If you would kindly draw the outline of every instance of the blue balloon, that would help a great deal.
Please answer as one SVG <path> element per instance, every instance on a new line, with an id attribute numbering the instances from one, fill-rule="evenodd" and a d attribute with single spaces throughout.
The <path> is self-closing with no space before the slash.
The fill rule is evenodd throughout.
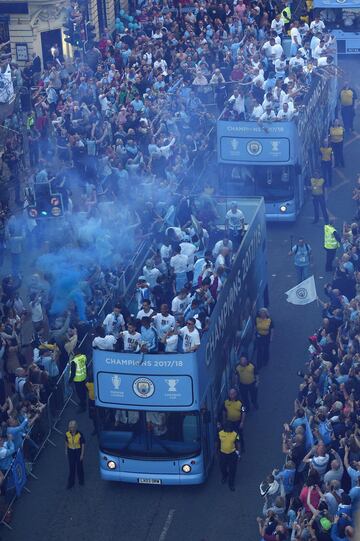
<path id="1" fill-rule="evenodd" d="M 115 20 L 115 21 L 117 24 L 121 22 L 120 18 L 118 16 Z"/>
<path id="2" fill-rule="evenodd" d="M 134 18 L 133 16 L 128 16 L 128 20 L 131 22 L 133 22 Z"/>
<path id="3" fill-rule="evenodd" d="M 128 25 L 129 29 L 134 29 L 134 27 L 133 23 L 129 23 Z"/>
<path id="4" fill-rule="evenodd" d="M 119 13 L 120 13 L 120 16 L 124 16 L 125 14 L 125 10 L 123 9 L 121 9 Z"/>

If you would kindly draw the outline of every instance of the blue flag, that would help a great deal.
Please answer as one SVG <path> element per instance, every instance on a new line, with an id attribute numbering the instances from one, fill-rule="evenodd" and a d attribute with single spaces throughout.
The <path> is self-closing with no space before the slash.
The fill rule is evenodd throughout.
<path id="1" fill-rule="evenodd" d="M 23 456 L 21 449 L 19 449 L 13 462 L 11 469 L 11 474 L 9 478 L 9 482 L 7 488 L 11 488 L 15 487 L 16 493 L 19 497 L 25 484 L 27 479 L 26 475 L 26 471 L 25 464 Z"/>

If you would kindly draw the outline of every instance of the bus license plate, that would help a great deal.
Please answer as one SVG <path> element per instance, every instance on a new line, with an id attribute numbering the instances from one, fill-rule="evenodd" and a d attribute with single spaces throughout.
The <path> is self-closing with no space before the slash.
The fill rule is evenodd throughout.
<path id="1" fill-rule="evenodd" d="M 155 479 L 139 478 L 138 480 L 139 484 L 149 484 L 160 485 L 162 483 L 160 479 Z"/>

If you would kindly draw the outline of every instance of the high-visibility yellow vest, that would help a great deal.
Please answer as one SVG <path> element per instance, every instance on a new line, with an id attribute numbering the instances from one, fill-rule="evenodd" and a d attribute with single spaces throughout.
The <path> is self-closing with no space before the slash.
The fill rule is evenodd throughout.
<path id="1" fill-rule="evenodd" d="M 315 196 L 323 195 L 324 193 L 324 189 L 325 180 L 322 178 L 317 178 L 313 177 L 312 179 L 311 177 L 311 185 L 312 195 Z"/>
<path id="2" fill-rule="evenodd" d="M 281 12 L 281 16 L 280 19 L 284 24 L 288 24 L 291 20 L 291 10 L 290 6 L 286 6 Z"/>
<path id="3" fill-rule="evenodd" d="M 77 433 L 73 434 L 69 431 L 67 431 L 66 434 L 66 440 L 68 449 L 72 449 L 73 450 L 77 449 L 81 449 L 81 433 L 79 432 L 75 432 Z"/>
<path id="4" fill-rule="evenodd" d="M 85 380 L 86 378 L 86 356 L 82 354 L 75 356 L 72 360 L 72 362 L 75 362 L 76 366 L 76 371 L 75 376 L 73 381 L 76 382 L 80 382 Z"/>
<path id="5" fill-rule="evenodd" d="M 324 245 L 325 249 L 336 249 L 340 246 L 338 242 L 335 238 L 333 234 L 336 230 L 333 226 L 327 224 L 325 225 L 324 226 Z"/>
<path id="6" fill-rule="evenodd" d="M 341 105 L 345 106 L 349 106 L 353 105 L 353 91 L 350 89 L 345 89 L 341 91 L 340 96 Z"/>

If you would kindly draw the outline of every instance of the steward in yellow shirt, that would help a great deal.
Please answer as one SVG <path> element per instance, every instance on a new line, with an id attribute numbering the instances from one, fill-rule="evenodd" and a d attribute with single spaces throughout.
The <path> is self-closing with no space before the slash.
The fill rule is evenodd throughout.
<path id="1" fill-rule="evenodd" d="M 340 93 L 341 112 L 345 130 L 349 132 L 353 132 L 353 125 L 355 114 L 355 106 L 357 95 L 354 89 L 350 87 L 348 83 L 346 83 Z"/>
<path id="2" fill-rule="evenodd" d="M 237 432 L 232 429 L 232 423 L 226 422 L 223 429 L 218 432 L 218 439 L 220 468 L 222 476 L 222 483 L 228 482 L 230 490 L 235 491 L 235 478 L 239 453 L 238 445 L 239 437 Z"/>
<path id="3" fill-rule="evenodd" d="M 254 408 L 258 409 L 257 393 L 258 379 L 258 373 L 256 367 L 251 363 L 248 360 L 244 355 L 240 359 L 238 364 L 235 369 L 235 374 L 238 381 L 240 396 L 245 408 L 245 411 L 248 412 L 250 408 L 250 399 Z"/>
<path id="4" fill-rule="evenodd" d="M 225 400 L 223 406 L 222 414 L 223 426 L 227 423 L 231 423 L 232 429 L 238 433 L 241 447 L 241 452 L 244 453 L 245 451 L 245 446 L 244 442 L 243 429 L 246 415 L 244 406 L 241 400 L 238 399 L 238 394 L 236 389 L 229 389 L 229 398 Z"/>

